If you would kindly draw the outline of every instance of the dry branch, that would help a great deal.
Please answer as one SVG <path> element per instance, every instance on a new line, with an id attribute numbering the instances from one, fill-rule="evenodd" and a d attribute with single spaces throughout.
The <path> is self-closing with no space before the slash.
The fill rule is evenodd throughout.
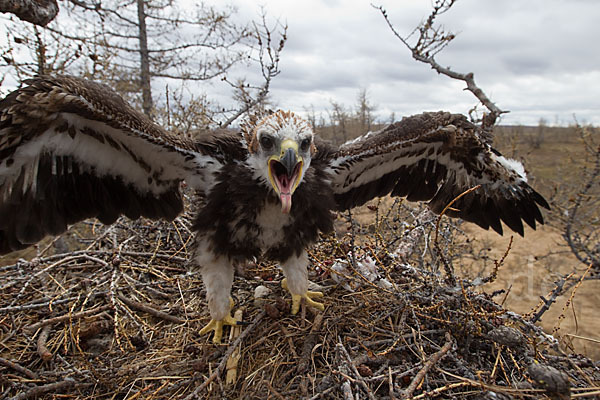
<path id="1" fill-rule="evenodd" d="M 92 383 L 77 383 L 72 379 L 66 379 L 66 380 L 33 387 L 25 392 L 13 397 L 11 400 L 23 400 L 31 398 L 35 398 L 48 393 L 53 393 L 55 394 L 65 389 L 69 388 L 73 386 L 83 387 L 88 386 L 92 386 Z"/>
<path id="2" fill-rule="evenodd" d="M 190 400 L 198 397 L 199 394 L 213 381 L 220 375 L 226 366 L 228 360 L 231 355 L 245 338 L 247 336 L 255 329 L 259 322 L 263 319 L 267 312 L 263 311 L 257 315 L 252 322 L 235 341 L 235 342 L 231 344 L 226 352 L 222 358 L 222 360 L 219 364 L 215 370 L 198 388 L 183 400 Z"/>
<path id="3" fill-rule="evenodd" d="M 185 323 L 187 321 L 180 318 L 161 311 L 154 308 L 150 306 L 130 299 L 126 297 L 119 293 L 117 296 L 119 300 L 120 300 L 128 306 L 139 311 L 145 312 L 158 318 L 179 324 Z"/>
<path id="4" fill-rule="evenodd" d="M 71 320 L 76 320 L 82 318 L 88 317 L 94 315 L 99 314 L 112 308 L 110 305 L 106 305 L 93 309 L 79 312 L 75 313 L 71 313 L 47 319 L 36 323 L 26 327 L 24 329 L 28 330 L 33 332 L 40 328 L 48 325 L 52 325 L 58 323 Z"/>
<path id="5" fill-rule="evenodd" d="M 428 64 L 437 72 L 453 79 L 460 80 L 466 83 L 467 89 L 489 110 L 489 114 L 483 117 L 482 122 L 482 127 L 486 133 L 493 126 L 500 115 L 509 112 L 499 108 L 484 92 L 475 82 L 474 75 L 472 72 L 464 73 L 457 72 L 448 67 L 444 67 L 435 60 L 435 56 L 445 48 L 457 36 L 452 33 L 445 32 L 442 27 L 435 27 L 435 21 L 438 16 L 449 10 L 454 4 L 456 0 L 435 0 L 433 3 L 433 10 L 424 23 L 422 23 L 408 36 L 403 36 L 397 31 L 389 18 L 388 14 L 382 6 L 374 7 L 379 10 L 384 18 L 386 23 L 393 33 L 411 52 L 413 58 L 418 61 Z M 418 33 L 418 38 L 414 44 L 410 44 L 410 38 L 414 33 Z"/>
<path id="6" fill-rule="evenodd" d="M 324 314 L 319 312 L 316 316 L 312 326 L 310 332 L 307 336 L 304 342 L 298 363 L 297 372 L 299 374 L 303 374 L 308 370 L 310 363 L 310 356 L 313 349 L 319 339 L 320 335 L 319 334 L 323 320 Z"/>
<path id="7" fill-rule="evenodd" d="M 415 376 L 412 380 L 408 387 L 402 395 L 402 398 L 408 399 L 408 398 L 412 397 L 414 392 L 416 388 L 424 378 L 431 368 L 452 348 L 453 341 L 451 335 L 448 333 L 445 334 L 446 341 L 443 347 L 426 361 L 422 368 Z"/>
<path id="8" fill-rule="evenodd" d="M 13 361 L 8 360 L 0 357 L 0 364 L 1 364 L 27 376 L 28 378 L 36 380 L 39 379 L 39 376 L 30 370 Z"/>
<path id="9" fill-rule="evenodd" d="M 52 359 L 53 355 L 48 349 L 46 345 L 47 340 L 51 330 L 51 325 L 45 325 L 39 334 L 37 342 L 37 351 L 40 357 L 44 361 L 48 361 Z"/>

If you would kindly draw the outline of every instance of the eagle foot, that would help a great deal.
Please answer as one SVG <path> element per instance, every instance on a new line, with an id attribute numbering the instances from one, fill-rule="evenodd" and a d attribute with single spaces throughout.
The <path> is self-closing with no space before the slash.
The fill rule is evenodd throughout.
<path id="1" fill-rule="evenodd" d="M 200 335 L 206 334 L 211 331 L 214 331 L 214 335 L 212 340 L 214 344 L 220 344 L 222 339 L 223 327 L 225 325 L 233 326 L 238 325 L 238 321 L 231 316 L 231 314 L 227 314 L 222 320 L 216 320 L 212 319 L 209 323 L 200 330 Z M 230 297 L 230 311 L 233 307 L 234 303 Z"/>
<path id="2" fill-rule="evenodd" d="M 292 297 L 292 303 L 291 314 L 294 315 L 298 313 L 300 306 L 301 301 L 304 297 L 306 304 L 322 311 L 324 310 L 324 304 L 311 300 L 314 298 L 319 298 L 324 296 L 323 292 L 309 291 L 308 290 L 303 294 L 295 294 L 290 292 Z M 284 278 L 281 284 L 283 288 L 289 291 L 287 284 L 287 279 Z"/>

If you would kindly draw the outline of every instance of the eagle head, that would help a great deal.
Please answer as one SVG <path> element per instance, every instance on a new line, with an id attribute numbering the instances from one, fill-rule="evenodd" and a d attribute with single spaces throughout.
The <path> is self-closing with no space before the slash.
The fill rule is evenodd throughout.
<path id="1" fill-rule="evenodd" d="M 313 142 L 314 134 L 308 122 L 302 118 L 289 111 L 280 110 L 259 120 L 248 133 L 246 137 L 250 154 L 249 162 L 260 179 L 269 185 L 280 199 L 283 213 L 289 213 L 292 205 L 292 196 L 294 192 L 301 183 L 305 173 L 310 164 L 312 156 L 317 152 Z"/>

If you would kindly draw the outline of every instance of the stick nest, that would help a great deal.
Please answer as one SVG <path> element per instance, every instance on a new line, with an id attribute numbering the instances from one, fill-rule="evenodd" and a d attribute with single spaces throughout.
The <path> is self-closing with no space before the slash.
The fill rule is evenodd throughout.
<path id="1" fill-rule="evenodd" d="M 171 223 L 120 220 L 109 228 L 93 222 L 81 223 L 57 240 L 40 245 L 32 258 L 0 261 L 0 354 L 0 398 L 157 399 L 179 398 L 326 399 L 472 398 L 476 399 L 565 398 L 599 394 L 600 365 L 580 355 L 561 352 L 555 339 L 523 316 L 504 310 L 492 296 L 478 291 L 478 284 L 494 279 L 494 274 L 469 281 L 454 276 L 454 267 L 469 250 L 459 226 L 443 220 L 441 224 L 426 209 L 411 209 L 398 201 L 386 209 L 378 204 L 369 206 L 376 222 L 362 225 L 349 215 L 339 217 L 337 234 L 325 237 L 309 251 L 311 259 L 310 278 L 325 295 L 325 312 L 303 307 L 297 316 L 289 315 L 290 297 L 280 286 L 282 275 L 277 265 L 259 260 L 238 271 L 232 293 L 243 325 L 219 346 L 197 333 L 209 320 L 200 273 L 186 261 L 192 249 L 189 212 Z M 255 289 L 260 286 L 267 296 L 255 298 Z"/>

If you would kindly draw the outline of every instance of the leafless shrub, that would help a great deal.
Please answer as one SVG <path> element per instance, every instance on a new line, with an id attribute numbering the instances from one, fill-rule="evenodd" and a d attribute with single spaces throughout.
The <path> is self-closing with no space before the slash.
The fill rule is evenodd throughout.
<path id="1" fill-rule="evenodd" d="M 585 270 L 591 265 L 592 278 L 600 278 L 600 141 L 594 128 L 577 125 L 576 127 L 585 151 L 581 154 L 579 171 L 566 181 L 556 185 L 551 202 L 553 210 L 551 222 L 562 231 L 566 244 L 570 250 L 580 262 L 579 270 Z"/>

